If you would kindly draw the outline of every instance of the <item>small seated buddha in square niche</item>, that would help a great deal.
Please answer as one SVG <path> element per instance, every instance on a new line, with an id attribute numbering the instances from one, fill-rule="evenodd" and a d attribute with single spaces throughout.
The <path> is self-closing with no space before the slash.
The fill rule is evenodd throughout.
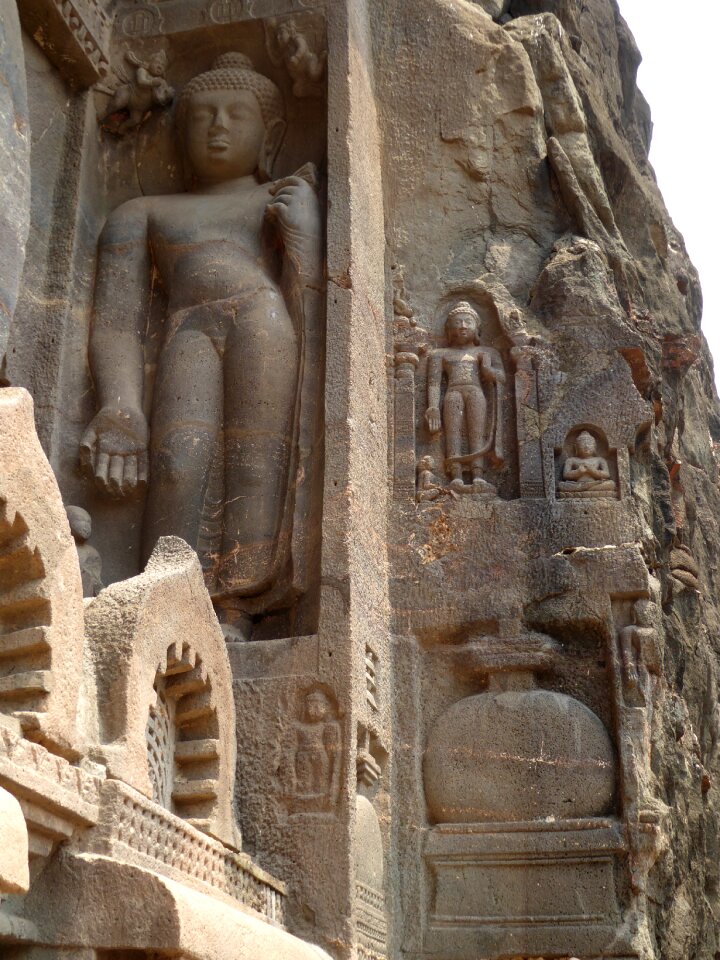
<path id="1" fill-rule="evenodd" d="M 584 498 L 607 498 L 616 499 L 618 495 L 617 468 L 616 460 L 609 449 L 607 440 L 602 432 L 598 428 L 584 427 L 576 427 L 568 433 L 563 447 L 559 452 L 560 468 L 557 489 L 559 499 Z"/>

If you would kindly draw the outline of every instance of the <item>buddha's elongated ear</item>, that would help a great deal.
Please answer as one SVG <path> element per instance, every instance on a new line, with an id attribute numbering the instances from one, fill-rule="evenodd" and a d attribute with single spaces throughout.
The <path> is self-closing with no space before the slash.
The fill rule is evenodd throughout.
<path id="1" fill-rule="evenodd" d="M 267 128 L 261 149 L 258 167 L 258 174 L 261 182 L 272 181 L 274 165 L 285 135 L 287 126 L 285 120 L 278 118 L 271 122 Z"/>

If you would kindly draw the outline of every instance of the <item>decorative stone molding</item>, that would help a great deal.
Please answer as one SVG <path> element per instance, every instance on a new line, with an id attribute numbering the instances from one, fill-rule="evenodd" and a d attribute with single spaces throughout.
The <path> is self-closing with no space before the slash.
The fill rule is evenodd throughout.
<path id="1" fill-rule="evenodd" d="M 135 863 L 158 872 L 170 878 L 250 908 L 275 924 L 284 926 L 286 889 L 283 884 L 255 865 L 249 856 L 231 850 L 221 842 L 204 834 L 182 819 L 118 781 L 107 781 L 102 793 L 102 807 L 98 824 L 77 841 L 81 852 L 105 855 L 123 862 Z"/>
<path id="2" fill-rule="evenodd" d="M 15 796 L 21 807 L 28 829 L 30 859 L 48 857 L 59 843 L 71 837 L 75 831 L 93 824 L 98 820 L 102 778 L 81 768 L 50 752 L 41 745 L 24 739 L 7 721 L 0 721 L 0 785 Z"/>

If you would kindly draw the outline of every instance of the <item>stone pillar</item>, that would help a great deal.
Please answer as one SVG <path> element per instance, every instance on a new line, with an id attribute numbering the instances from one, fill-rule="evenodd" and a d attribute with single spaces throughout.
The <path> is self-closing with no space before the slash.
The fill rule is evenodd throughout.
<path id="1" fill-rule="evenodd" d="M 336 677 L 338 699 L 347 709 L 344 730 L 346 758 L 344 790 L 350 804 L 340 812 L 346 824 L 342 851 L 336 850 L 334 867 L 328 860 L 328 880 L 343 896 L 337 905 L 347 919 L 342 943 L 336 947 L 338 956 L 350 956 L 357 941 L 353 843 L 355 813 L 357 728 L 370 723 L 370 713 L 376 733 L 388 735 L 381 727 L 388 714 L 381 682 L 376 695 L 381 710 L 375 714 L 367 698 L 366 657 L 371 649 L 379 679 L 389 676 L 389 613 L 386 526 L 388 499 L 387 466 L 388 436 L 385 312 L 385 238 L 380 145 L 373 85 L 371 40 L 367 0 L 346 0 L 330 7 L 329 130 L 330 137 L 328 255 L 329 294 L 328 299 L 326 410 L 326 449 L 320 626 L 320 660 Z M 315 883 L 314 895 L 323 893 Z"/>
<path id="2" fill-rule="evenodd" d="M 520 497 L 539 498 L 549 496 L 552 489 L 552 476 L 548 482 L 543 462 L 541 414 L 536 352 L 532 348 L 517 347 L 512 350 L 512 357 L 515 367 L 515 390 L 520 491 Z"/>
<path id="3" fill-rule="evenodd" d="M 415 419 L 416 415 L 415 392 L 415 372 L 419 363 L 419 357 L 413 352 L 400 352 L 395 355 L 395 374 L 394 461 L 394 498 L 405 500 L 414 500 L 416 487 L 416 462 Z"/>
<path id="4" fill-rule="evenodd" d="M 6 369 L 5 357 L 11 322 L 16 305 L 25 256 L 25 246 L 29 229 L 30 197 L 30 136 L 24 59 L 20 27 L 15 0 L 0 0 L 0 247 L 2 254 L 0 261 L 0 385 L 5 381 Z"/>

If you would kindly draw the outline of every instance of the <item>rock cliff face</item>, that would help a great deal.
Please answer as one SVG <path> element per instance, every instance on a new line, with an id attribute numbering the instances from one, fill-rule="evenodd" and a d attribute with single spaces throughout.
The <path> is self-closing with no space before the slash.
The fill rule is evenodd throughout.
<path id="1" fill-rule="evenodd" d="M 0 378 L 0 506 L 0 810 L 0 839 L 15 855 L 0 866 L 0 949 L 16 960 L 45 956 L 218 958 L 331 956 L 337 960 L 716 960 L 720 889 L 720 635 L 718 586 L 720 413 L 701 321 L 699 278 L 669 217 L 647 159 L 652 121 L 635 79 L 640 55 L 614 0 L 78 0 L 0 0 L 0 91 L 4 266 L 0 272 Z"/>
<path id="2" fill-rule="evenodd" d="M 566 60 L 586 113 L 592 146 L 621 232 L 637 272 L 638 292 L 626 316 L 636 343 L 626 350 L 621 339 L 601 320 L 607 353 L 620 346 L 639 392 L 654 406 L 654 425 L 632 474 L 644 528 L 639 544 L 649 569 L 660 583 L 662 665 L 649 744 L 649 760 L 658 796 L 668 806 L 666 852 L 650 872 L 647 891 L 651 934 L 660 958 L 717 956 L 718 854 L 718 612 L 717 552 L 720 534 L 717 445 L 719 422 L 711 356 L 700 330 L 702 299 L 698 278 L 661 197 L 647 155 L 652 128 L 647 105 L 635 82 L 640 55 L 615 3 L 513 3 L 513 15 L 554 11 L 566 29 L 573 51 Z M 594 346 L 590 336 L 577 338 L 576 362 L 588 363 Z"/>
<path id="3" fill-rule="evenodd" d="M 391 271 L 402 272 L 401 306 L 413 307 L 412 320 L 396 301 L 395 474 L 393 576 L 396 632 L 418 637 L 411 670 L 398 653 L 399 729 L 429 728 L 433 755 L 426 754 L 425 797 L 433 796 L 426 854 L 437 887 L 429 896 L 433 945 L 470 949 L 447 916 L 465 909 L 451 893 L 442 866 L 450 854 L 436 825 L 438 755 L 456 756 L 458 798 L 466 795 L 467 749 L 481 752 L 476 771 L 495 767 L 469 731 L 439 744 L 461 691 L 477 692 L 477 676 L 491 671 L 492 655 L 481 636 L 509 619 L 553 638 L 562 648 L 540 685 L 572 693 L 595 711 L 619 737 L 618 813 L 628 829 L 630 874 L 623 901 L 634 911 L 632 945 L 611 949 L 661 957 L 716 956 L 718 722 L 716 548 L 718 532 L 717 400 L 708 350 L 700 332 L 702 301 L 698 278 L 662 200 L 648 159 L 651 125 L 648 107 L 635 82 L 640 55 L 616 3 L 516 2 L 504 6 L 437 1 L 418 17 L 403 4 L 384 4 L 375 19 L 379 85 L 393 91 L 381 101 Z M 469 299 L 486 325 L 483 343 L 494 345 L 515 378 L 515 423 L 507 421 L 505 463 L 485 459 L 485 476 L 504 502 L 495 510 L 441 477 L 448 451 L 429 429 L 427 373 L 448 309 L 436 292 L 441 277 L 448 303 Z M 419 510 L 403 507 L 404 490 L 412 484 L 405 418 L 415 421 L 416 459 L 425 458 L 418 478 Z M 425 814 L 421 795 L 413 813 L 399 813 L 401 863 L 413 860 L 413 830 Z M 598 454 L 609 462 L 608 480 L 585 485 L 575 468 Z M 396 757 L 398 807 L 411 795 L 412 768 Z M 608 691 L 598 667 L 615 643 L 618 675 Z M 496 709 L 464 700 L 483 742 L 486 716 Z M 639 695 L 629 649 L 645 662 L 647 693 Z M 611 948 L 571 940 L 567 950 L 594 957 Z M 645 569 L 618 575 L 628 546 Z M 444 820 L 467 821 L 465 814 L 447 815 L 449 764 L 443 767 Z M 617 570 L 594 580 L 588 565 L 606 561 Z M 581 431 L 594 435 L 593 454 L 577 450 Z M 562 937 L 536 943 L 537 953 L 562 948 Z M 468 863 L 479 850 L 477 837 L 465 845 Z M 643 597 L 651 601 L 649 621 L 637 608 Z M 498 427 L 512 403 L 499 400 Z M 489 956 L 499 943 L 481 933 Z M 393 29 L 379 29 L 390 6 Z M 548 509 L 535 498 L 544 494 L 556 502 Z M 636 574 L 646 582 L 639 592 L 631 585 Z M 456 829 L 452 857 L 463 848 Z M 476 897 L 488 878 L 476 876 Z M 410 65 L 421 49 L 421 68 Z"/>

